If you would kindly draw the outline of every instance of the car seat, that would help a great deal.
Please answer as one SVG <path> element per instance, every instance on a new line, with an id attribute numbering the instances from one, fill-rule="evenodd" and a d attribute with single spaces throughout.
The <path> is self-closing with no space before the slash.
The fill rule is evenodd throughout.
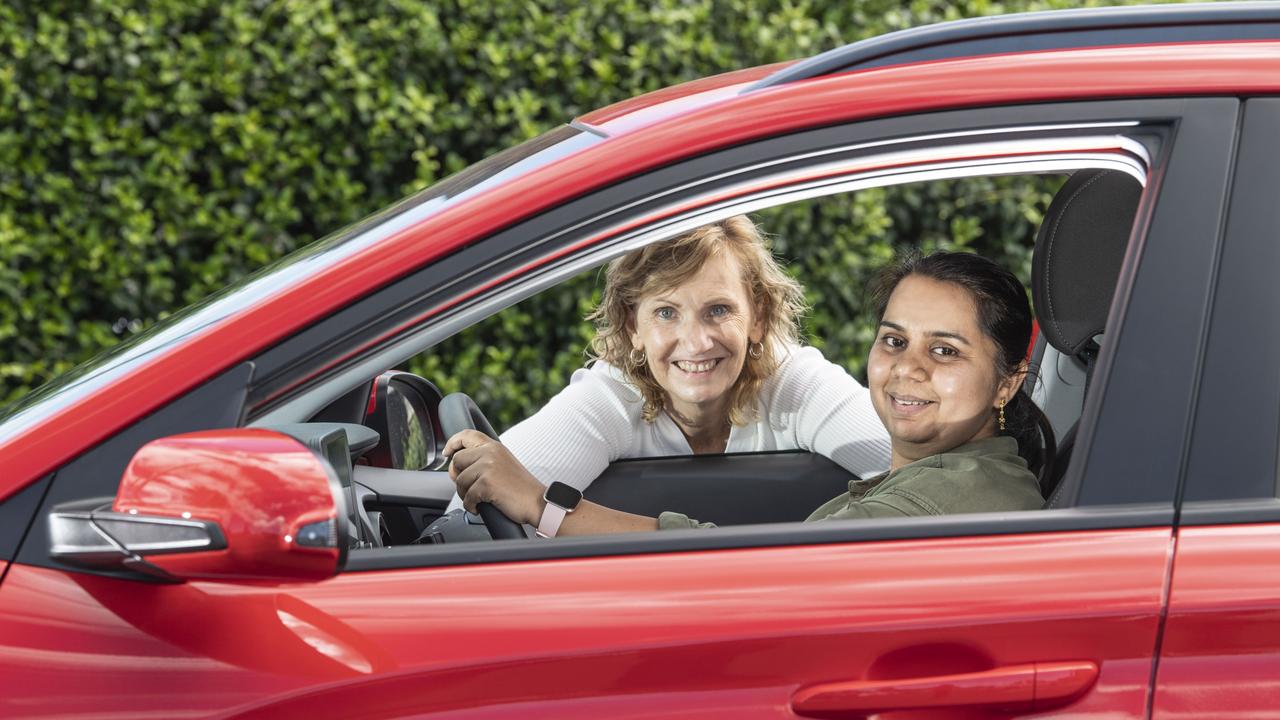
<path id="1" fill-rule="evenodd" d="M 1090 169 L 1075 172 L 1055 195 L 1037 235 L 1032 261 L 1032 296 L 1040 331 L 1047 343 L 1060 353 L 1077 361 L 1084 369 L 1084 398 L 1089 386 L 1121 266 L 1129 240 L 1143 186 L 1136 179 L 1120 171 Z M 1045 508 L 1060 507 L 1074 498 L 1074 491 L 1061 482 L 1073 452 L 1080 408 L 1074 408 L 1075 420 L 1057 445 L 1058 458 L 1041 487 L 1047 498 Z"/>

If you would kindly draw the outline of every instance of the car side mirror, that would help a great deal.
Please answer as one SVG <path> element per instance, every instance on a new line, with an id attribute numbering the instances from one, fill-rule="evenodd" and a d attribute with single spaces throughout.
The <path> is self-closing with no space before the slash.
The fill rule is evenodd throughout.
<path id="1" fill-rule="evenodd" d="M 435 468 L 442 460 L 442 452 L 446 441 L 439 418 L 439 407 L 442 397 L 440 392 L 432 383 L 414 374 L 398 371 L 387 371 L 376 378 L 366 409 L 363 424 L 377 432 L 380 439 L 377 446 L 363 456 L 372 466 L 413 471 Z"/>
<path id="2" fill-rule="evenodd" d="M 138 573 L 165 581 L 202 580 L 300 581 L 325 579 L 336 574 L 345 563 L 348 543 L 348 518 L 340 476 L 342 462 L 349 465 L 346 435 L 340 426 L 327 426 L 320 438 L 300 439 L 274 430 L 247 428 L 198 432 L 157 439 L 139 449 L 126 469 L 113 503 L 89 501 L 60 506 L 49 515 L 52 557 L 64 563 L 99 570 Z"/>

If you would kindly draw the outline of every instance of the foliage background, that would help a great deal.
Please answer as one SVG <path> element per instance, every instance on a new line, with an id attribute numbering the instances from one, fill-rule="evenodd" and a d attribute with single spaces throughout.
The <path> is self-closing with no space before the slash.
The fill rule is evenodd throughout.
<path id="1" fill-rule="evenodd" d="M 16 0 L 0 8 L 0 405 L 222 286 L 453 172 L 596 107 L 664 86 L 724 71 L 810 55 L 864 37 L 946 19 L 1081 4 L 1064 0 L 992 2 L 985 0 L 661 0 L 571 4 L 485 0 Z M 860 306 L 865 275 L 904 242 L 965 245 L 1026 270 L 1026 236 L 1048 199 L 1045 188 L 983 182 L 866 192 L 840 201 L 795 206 L 759 216 L 816 306 L 806 325 L 814 343 L 858 371 L 868 337 L 845 312 Z M 592 274 L 501 313 L 410 364 L 446 389 L 472 392 L 501 427 L 535 409 L 581 365 L 588 331 L 579 320 L 591 303 Z"/>

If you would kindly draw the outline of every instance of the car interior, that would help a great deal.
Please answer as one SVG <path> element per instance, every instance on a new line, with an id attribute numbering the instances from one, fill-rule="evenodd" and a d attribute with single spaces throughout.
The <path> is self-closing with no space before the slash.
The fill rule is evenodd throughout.
<path id="1" fill-rule="evenodd" d="M 1046 453 L 1054 458 L 1040 469 L 1046 508 L 1069 507 L 1073 499 L 1070 466 L 1076 427 L 1092 375 L 1143 187 L 1132 173 L 1110 168 L 1074 171 L 1049 203 L 1034 242 L 1030 288 L 1039 331 L 1030 357 L 1035 376 L 1032 396 L 1045 412 L 1052 429 Z M 332 383 L 323 389 L 334 397 L 318 410 L 293 422 L 338 423 L 346 429 L 351 453 L 350 481 L 344 484 L 350 508 L 351 549 L 434 543 L 451 543 L 505 537 L 532 537 L 532 529 L 499 531 L 477 516 L 462 511 L 444 512 L 454 492 L 440 452 L 450 434 L 469 426 L 496 436 L 477 404 L 461 392 L 445 396 L 430 379 L 395 369 L 337 394 Z M 826 457 L 801 451 L 625 459 L 616 461 L 585 490 L 584 498 L 616 509 L 652 516 L 671 508 L 722 526 L 801 521 L 817 506 L 846 490 L 851 475 Z M 294 424 L 280 422 L 283 412 L 261 417 L 254 425 L 288 431 Z"/>

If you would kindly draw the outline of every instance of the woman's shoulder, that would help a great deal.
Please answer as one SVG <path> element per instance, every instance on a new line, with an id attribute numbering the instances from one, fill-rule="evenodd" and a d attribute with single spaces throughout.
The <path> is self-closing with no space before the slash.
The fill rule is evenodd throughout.
<path id="1" fill-rule="evenodd" d="M 610 459 L 634 455 L 643 404 L 638 393 L 615 369 L 598 361 L 592 365 L 575 370 L 569 382 L 539 410 L 507 430 L 501 438 L 523 462 L 539 454 L 551 453 L 557 457 L 565 453 L 550 451 L 553 446 L 603 444 Z M 556 438 L 558 443 L 551 443 L 550 438 Z"/>
<path id="2" fill-rule="evenodd" d="M 921 459 L 891 473 L 872 494 L 891 493 L 907 497 L 933 514 L 1039 509 L 1044 503 L 1035 476 L 1017 453 L 1017 443 L 1013 438 L 1001 436 L 971 442 L 950 451 Z"/>
<path id="3" fill-rule="evenodd" d="M 590 365 L 578 369 L 571 375 L 570 382 L 548 401 L 539 411 L 517 425 L 555 423 L 563 422 L 567 418 L 586 419 L 598 423 L 605 423 L 610 426 L 629 427 L 639 420 L 643 405 L 638 390 L 625 379 L 620 370 L 602 361 L 596 361 Z"/>
<path id="4" fill-rule="evenodd" d="M 762 393 L 795 392 L 802 388 L 806 391 L 815 383 L 821 381 L 823 374 L 833 371 L 844 372 L 836 365 L 828 361 L 818 349 L 812 346 L 784 345 L 777 349 L 777 368 L 762 384 Z"/>
<path id="5" fill-rule="evenodd" d="M 770 416 L 798 412 L 816 401 L 820 404 L 839 401 L 865 393 L 865 388 L 842 367 L 826 359 L 820 350 L 811 346 L 790 345 L 779 349 L 779 364 L 777 370 L 762 383 L 760 394 L 761 405 Z"/>
<path id="6" fill-rule="evenodd" d="M 578 392 L 606 394 L 630 401 L 638 401 L 641 397 L 639 390 L 626 376 L 622 369 L 603 360 L 596 359 L 591 361 L 585 366 L 574 371 L 570 379 L 569 388 L 577 388 Z"/>

